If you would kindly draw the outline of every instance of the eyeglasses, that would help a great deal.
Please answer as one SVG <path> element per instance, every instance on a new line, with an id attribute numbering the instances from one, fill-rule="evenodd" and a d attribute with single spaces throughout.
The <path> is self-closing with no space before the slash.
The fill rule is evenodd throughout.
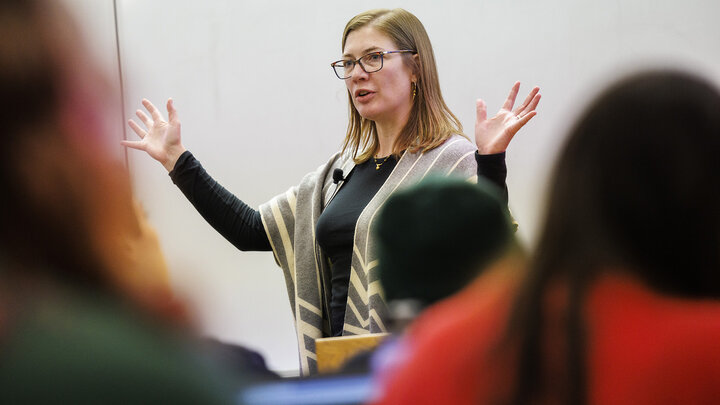
<path id="1" fill-rule="evenodd" d="M 394 51 L 379 51 L 369 53 L 355 60 L 341 60 L 331 63 L 331 65 L 337 77 L 342 80 L 350 78 L 354 69 L 356 64 L 360 65 L 361 69 L 367 73 L 373 73 L 382 69 L 383 65 L 383 59 L 384 55 L 395 53 L 416 53 L 416 51 L 410 50 L 398 50 Z"/>

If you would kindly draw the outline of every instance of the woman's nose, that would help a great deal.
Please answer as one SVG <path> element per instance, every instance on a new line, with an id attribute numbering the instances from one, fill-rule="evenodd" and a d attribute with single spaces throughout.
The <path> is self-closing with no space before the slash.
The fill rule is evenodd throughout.
<path id="1" fill-rule="evenodd" d="M 351 78 L 358 79 L 363 78 L 367 78 L 369 74 L 364 70 L 359 62 L 357 62 L 353 68 L 351 72 Z"/>

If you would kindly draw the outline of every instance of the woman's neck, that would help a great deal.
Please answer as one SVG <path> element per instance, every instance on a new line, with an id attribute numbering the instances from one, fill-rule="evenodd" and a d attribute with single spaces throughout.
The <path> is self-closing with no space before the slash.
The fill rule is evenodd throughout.
<path id="1" fill-rule="evenodd" d="M 375 121 L 378 139 L 378 147 L 375 153 L 375 157 L 384 157 L 394 153 L 393 148 L 397 139 L 407 122 L 407 118 L 403 120 L 391 122 L 383 122 Z"/>

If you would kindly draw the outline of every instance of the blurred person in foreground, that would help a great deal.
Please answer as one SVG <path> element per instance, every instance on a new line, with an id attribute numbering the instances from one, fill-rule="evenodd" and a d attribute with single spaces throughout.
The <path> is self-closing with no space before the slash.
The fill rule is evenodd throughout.
<path id="1" fill-rule="evenodd" d="M 10 0 L 0 2 L 0 172 L 0 289 L 0 403 L 134 403 L 138 402 L 231 403 L 234 389 L 225 374 L 199 355 L 189 343 L 189 321 L 183 306 L 173 298 L 157 238 L 138 207 L 133 204 L 127 172 L 111 160 L 107 145 L 112 143 L 103 131 L 104 109 L 113 92 L 82 46 L 76 27 L 58 2 L 41 0 Z"/>
<path id="2" fill-rule="evenodd" d="M 405 343 L 399 338 L 416 317 L 428 307 L 456 293 L 468 285 L 496 260 L 513 258 L 519 264 L 524 256 L 513 234 L 514 228 L 500 188 L 480 177 L 475 184 L 460 178 L 430 176 L 417 184 L 394 193 L 380 211 L 375 236 L 379 244 L 379 279 L 389 307 L 388 330 L 393 333 L 372 355 L 364 354 L 351 359 L 343 370 L 344 374 L 371 371 L 380 377 L 405 355 Z"/>
<path id="3" fill-rule="evenodd" d="M 425 308 L 459 291 L 480 274 L 486 266 L 510 251 L 519 255 L 520 250 L 513 236 L 513 225 L 499 188 L 480 177 L 475 184 L 459 178 L 449 178 L 430 176 L 416 185 L 400 191 L 389 198 L 379 215 L 376 236 L 379 242 L 379 279 L 390 308 L 391 331 L 400 331 Z"/>
<path id="4" fill-rule="evenodd" d="M 649 70 L 621 80 L 598 97 L 577 122 L 559 159 L 551 185 L 546 220 L 527 276 L 508 268 L 493 269 L 460 294 L 427 311 L 413 328 L 411 354 L 395 375 L 386 379 L 379 403 L 501 403 L 636 404 L 715 403 L 720 394 L 720 200 L 720 91 L 707 81 L 683 72 Z"/>

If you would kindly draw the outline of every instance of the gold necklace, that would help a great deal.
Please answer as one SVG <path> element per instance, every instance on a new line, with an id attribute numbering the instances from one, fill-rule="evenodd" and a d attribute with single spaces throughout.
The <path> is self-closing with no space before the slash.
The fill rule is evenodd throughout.
<path id="1" fill-rule="evenodd" d="M 379 163 L 378 164 L 379 159 L 375 157 L 373 157 L 375 165 L 376 165 L 376 170 L 379 170 L 382 165 L 388 160 L 391 155 L 389 155 L 382 159 L 383 160 Z"/>

